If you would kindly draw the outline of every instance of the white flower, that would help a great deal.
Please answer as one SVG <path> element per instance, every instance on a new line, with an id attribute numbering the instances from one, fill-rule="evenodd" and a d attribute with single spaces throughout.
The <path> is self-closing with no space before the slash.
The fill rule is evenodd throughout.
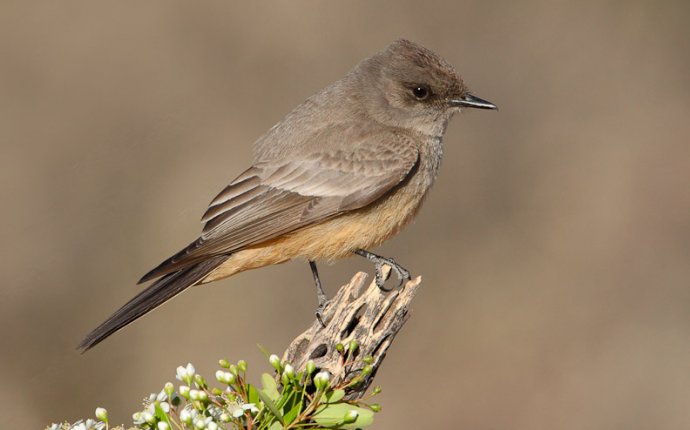
<path id="1" fill-rule="evenodd" d="M 185 385 L 181 385 L 179 388 L 179 394 L 183 396 L 184 397 L 188 397 L 190 394 L 190 387 Z"/>
<path id="2" fill-rule="evenodd" d="M 199 417 L 194 420 L 194 427 L 198 429 L 203 429 L 207 427 L 207 422 L 204 418 L 200 417 Z"/>
<path id="3" fill-rule="evenodd" d="M 207 427 L 208 430 L 216 430 L 218 429 L 218 425 L 213 421 L 209 421 L 211 422 L 208 422 Z"/>
<path id="4" fill-rule="evenodd" d="M 150 424 L 156 423 L 155 422 L 156 420 L 155 415 L 147 411 L 144 411 L 142 414 L 142 419 L 146 422 Z"/>
<path id="5" fill-rule="evenodd" d="M 170 429 L 169 425 L 165 422 L 161 421 L 162 422 L 158 422 L 157 425 L 158 430 L 168 430 Z"/>
<path id="6" fill-rule="evenodd" d="M 170 407 L 169 403 L 165 402 L 161 402 L 159 405 L 160 407 L 166 414 L 169 413 L 170 409 Z"/>
<path id="7" fill-rule="evenodd" d="M 60 424 L 54 423 L 53 424 L 52 423 L 48 429 L 49 430 L 60 430 L 62 426 Z"/>
<path id="8" fill-rule="evenodd" d="M 259 410 L 255 404 L 253 403 L 247 403 L 242 405 L 242 409 L 246 411 L 248 410 L 249 411 L 253 414 L 255 414 L 259 412 Z"/>
<path id="9" fill-rule="evenodd" d="M 137 412 L 132 415 L 133 423 L 136 425 L 143 424 L 145 421 L 143 417 L 143 413 L 141 412 Z"/>
<path id="10" fill-rule="evenodd" d="M 186 424 L 191 424 L 193 419 L 193 415 L 191 411 L 189 409 L 185 408 L 186 409 L 182 409 L 179 415 L 180 421 L 181 421 Z M 192 411 L 196 412 L 195 410 Z"/>
<path id="11" fill-rule="evenodd" d="M 82 422 L 77 422 L 69 429 L 74 430 L 87 430 L 87 429 L 84 423 Z"/>

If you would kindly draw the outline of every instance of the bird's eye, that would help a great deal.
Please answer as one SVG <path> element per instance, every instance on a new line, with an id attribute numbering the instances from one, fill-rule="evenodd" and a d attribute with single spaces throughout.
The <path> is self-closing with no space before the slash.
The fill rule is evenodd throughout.
<path id="1" fill-rule="evenodd" d="M 412 92 L 414 96 L 416 99 L 421 101 L 427 99 L 430 93 L 429 89 L 425 86 L 421 85 L 417 85 L 413 87 L 412 88 Z"/>

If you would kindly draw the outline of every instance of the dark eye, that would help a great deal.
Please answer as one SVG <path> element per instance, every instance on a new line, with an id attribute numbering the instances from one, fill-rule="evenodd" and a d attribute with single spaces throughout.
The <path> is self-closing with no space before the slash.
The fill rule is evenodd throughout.
<path id="1" fill-rule="evenodd" d="M 425 86 L 421 85 L 417 85 L 412 88 L 412 92 L 415 98 L 421 101 L 427 99 L 430 93 L 429 89 Z"/>

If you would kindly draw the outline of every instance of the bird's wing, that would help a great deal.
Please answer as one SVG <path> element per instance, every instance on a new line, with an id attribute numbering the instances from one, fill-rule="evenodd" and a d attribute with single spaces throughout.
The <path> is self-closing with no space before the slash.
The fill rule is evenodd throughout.
<path id="1" fill-rule="evenodd" d="M 368 134 L 338 150 L 325 150 L 287 159 L 260 161 L 240 175 L 211 202 L 202 219 L 205 224 L 202 235 L 198 239 L 145 275 L 140 283 L 197 263 L 215 255 L 231 254 L 245 247 L 260 243 L 309 225 L 323 221 L 341 213 L 365 207 L 392 190 L 410 174 L 418 163 L 419 154 L 413 139 L 405 133 L 388 131 Z"/>

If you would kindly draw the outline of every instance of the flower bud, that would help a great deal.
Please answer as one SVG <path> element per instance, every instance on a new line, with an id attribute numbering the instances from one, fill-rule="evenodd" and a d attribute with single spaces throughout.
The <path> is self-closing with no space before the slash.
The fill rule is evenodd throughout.
<path id="1" fill-rule="evenodd" d="M 166 422 L 162 421 L 157 423 L 157 429 L 160 430 L 168 430 L 170 429 L 169 425 Z"/>
<path id="2" fill-rule="evenodd" d="M 378 395 L 382 390 L 381 386 L 375 386 L 372 391 L 372 392 L 374 395 Z"/>
<path id="3" fill-rule="evenodd" d="M 280 372 L 281 368 L 281 364 L 280 359 L 276 354 L 271 354 L 269 357 L 269 362 L 274 369 L 279 372 Z"/>
<path id="4" fill-rule="evenodd" d="M 284 369 L 284 373 L 288 378 L 293 379 L 295 375 L 295 370 L 293 366 L 289 364 L 286 364 Z"/>
<path id="5" fill-rule="evenodd" d="M 373 364 L 374 360 L 374 358 L 370 355 L 366 356 L 361 360 L 366 364 Z"/>
<path id="6" fill-rule="evenodd" d="M 247 366 L 248 368 L 247 362 L 244 360 L 239 360 L 237 366 L 240 371 L 244 373 L 247 371 Z"/>
<path id="7" fill-rule="evenodd" d="M 198 387 L 202 388 L 206 386 L 206 383 L 203 377 L 202 376 L 197 374 L 198 375 L 194 375 L 194 379 L 195 383 Z"/>
<path id="8" fill-rule="evenodd" d="M 191 389 L 189 392 L 189 396 L 191 400 L 200 400 L 201 398 L 201 391 L 195 389 Z"/>
<path id="9" fill-rule="evenodd" d="M 347 386 L 348 387 L 355 387 L 362 383 L 362 379 L 361 375 L 353 378 L 350 381 Z"/>
<path id="10" fill-rule="evenodd" d="M 379 404 L 371 404 L 370 406 L 371 410 L 375 412 L 379 412 L 382 408 Z"/>
<path id="11" fill-rule="evenodd" d="M 362 369 L 361 375 L 363 376 L 367 376 L 371 374 L 373 369 L 372 366 L 368 365 Z"/>
<path id="12" fill-rule="evenodd" d="M 342 343 L 338 343 L 337 345 L 336 343 L 336 349 L 341 355 L 344 351 L 344 345 Z"/>
<path id="13" fill-rule="evenodd" d="M 166 394 L 168 399 L 172 399 L 173 398 L 174 390 L 174 386 L 171 382 L 167 382 L 164 387 L 164 391 Z"/>
<path id="14" fill-rule="evenodd" d="M 357 341 L 353 339 L 349 343 L 348 348 L 351 355 L 356 353 L 357 349 L 358 349 L 359 345 Z"/>
<path id="15" fill-rule="evenodd" d="M 219 360 L 219 365 L 223 368 L 229 368 L 230 364 L 227 360 L 223 359 Z"/>
<path id="16" fill-rule="evenodd" d="M 194 366 L 189 362 L 186 367 L 178 366 L 177 371 L 176 378 L 181 381 L 185 382 L 189 386 L 196 372 Z"/>
<path id="17" fill-rule="evenodd" d="M 108 422 L 108 413 L 106 409 L 101 407 L 97 407 L 95 411 L 95 415 L 97 419 L 106 423 Z"/>
<path id="18" fill-rule="evenodd" d="M 183 397 L 189 399 L 190 397 L 190 387 L 185 385 L 181 385 L 179 388 L 179 394 Z"/>
<path id="19" fill-rule="evenodd" d="M 306 364 L 305 368 L 307 375 L 311 375 L 316 369 L 316 366 L 313 360 L 308 360 L 308 362 Z"/>
<path id="20" fill-rule="evenodd" d="M 359 414 L 358 411 L 354 410 L 349 410 L 345 415 L 343 419 L 343 423 L 348 424 L 355 422 Z"/>
<path id="21" fill-rule="evenodd" d="M 216 372 L 216 379 L 220 382 L 228 385 L 232 384 L 236 381 L 236 377 L 232 373 L 219 370 L 219 371 Z"/>
<path id="22" fill-rule="evenodd" d="M 326 389 L 329 385 L 330 380 L 330 376 L 329 372 L 325 371 L 324 371 L 317 373 L 314 377 L 314 384 L 317 389 L 322 390 Z"/>

